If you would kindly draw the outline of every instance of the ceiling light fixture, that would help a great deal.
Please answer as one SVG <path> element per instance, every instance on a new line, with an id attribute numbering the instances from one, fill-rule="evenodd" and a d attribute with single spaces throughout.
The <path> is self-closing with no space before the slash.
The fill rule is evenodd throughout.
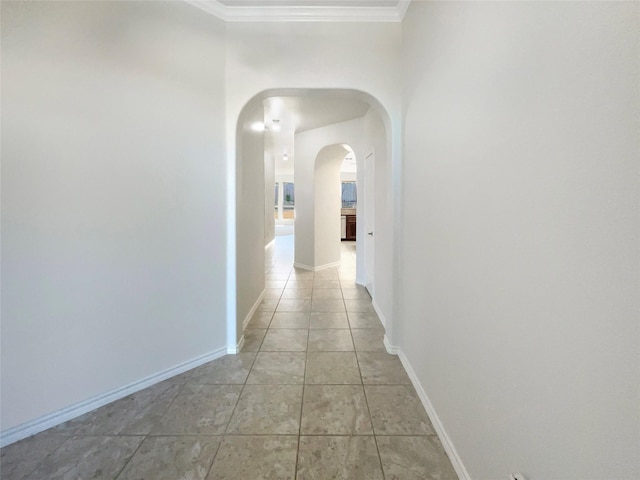
<path id="1" fill-rule="evenodd" d="M 271 130 L 275 132 L 279 132 L 281 129 L 280 120 L 278 119 L 273 119 L 272 122 Z"/>
<path id="2" fill-rule="evenodd" d="M 286 149 L 284 149 L 283 157 L 283 161 L 288 161 L 288 154 Z"/>

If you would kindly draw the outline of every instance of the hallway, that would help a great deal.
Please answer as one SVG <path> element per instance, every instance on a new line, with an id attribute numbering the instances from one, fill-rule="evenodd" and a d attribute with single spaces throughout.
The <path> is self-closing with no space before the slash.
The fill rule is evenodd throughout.
<path id="1" fill-rule="evenodd" d="M 293 236 L 282 236 L 267 249 L 266 296 L 247 327 L 242 354 L 228 355 L 3 449 L 1 479 L 129 479 L 224 479 L 243 480 L 272 479 L 453 480 L 457 477 L 398 358 L 386 353 L 382 341 L 384 330 L 373 309 L 367 291 L 355 284 L 355 242 L 342 243 L 342 268 L 313 272 L 293 269 Z"/>

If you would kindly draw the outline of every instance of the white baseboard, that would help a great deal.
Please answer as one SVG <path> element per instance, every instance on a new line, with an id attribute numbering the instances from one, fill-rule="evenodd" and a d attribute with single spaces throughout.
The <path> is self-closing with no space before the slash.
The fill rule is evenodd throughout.
<path id="1" fill-rule="evenodd" d="M 441 422 L 434 408 L 403 351 L 397 347 L 391 346 L 385 335 L 384 342 L 385 346 L 389 352 L 390 348 L 397 353 L 426 411 L 443 446 L 460 480 L 471 480 L 471 478 Z"/>
<path id="2" fill-rule="evenodd" d="M 323 270 L 328 268 L 337 267 L 341 265 L 341 261 L 331 263 L 327 264 L 315 267 L 314 267 L 299 263 L 298 262 L 294 263 L 294 267 L 312 271 L 318 271 Z"/>
<path id="3" fill-rule="evenodd" d="M 385 315 L 383 313 L 376 302 L 374 298 L 372 298 L 372 305 L 382 324 L 386 329 L 386 327 L 387 323 Z"/>
<path id="4" fill-rule="evenodd" d="M 383 343 L 388 354 L 397 355 L 398 353 L 398 347 L 391 344 L 386 334 L 385 334 L 383 339 Z"/>
<path id="5" fill-rule="evenodd" d="M 245 340 L 245 338 L 243 334 L 236 346 L 227 348 L 227 353 L 230 354 L 236 354 L 240 353 L 244 344 Z"/>
<path id="6" fill-rule="evenodd" d="M 295 269 L 296 268 L 300 268 L 305 270 L 314 271 L 314 267 L 303 264 L 296 262 L 294 264 Z"/>
<path id="7" fill-rule="evenodd" d="M 122 398 L 189 370 L 221 357 L 227 354 L 227 348 L 223 347 L 178 365 L 126 385 L 69 406 L 14 427 L 0 433 L 0 447 L 4 447 L 10 444 L 58 425 Z"/>
<path id="8" fill-rule="evenodd" d="M 242 331 L 244 332 L 248 324 L 264 298 L 266 290 L 263 290 L 247 315 L 244 319 L 242 323 Z"/>

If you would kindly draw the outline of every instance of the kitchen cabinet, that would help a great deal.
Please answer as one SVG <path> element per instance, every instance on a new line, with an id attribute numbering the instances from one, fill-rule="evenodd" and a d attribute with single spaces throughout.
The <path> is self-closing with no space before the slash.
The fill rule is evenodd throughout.
<path id="1" fill-rule="evenodd" d="M 345 240 L 356 240 L 356 216 L 354 215 L 347 215 L 346 218 L 346 236 Z"/>

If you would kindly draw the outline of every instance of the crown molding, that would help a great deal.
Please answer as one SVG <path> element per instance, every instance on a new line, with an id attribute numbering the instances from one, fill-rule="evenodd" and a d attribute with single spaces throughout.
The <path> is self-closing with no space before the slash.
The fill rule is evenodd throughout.
<path id="1" fill-rule="evenodd" d="M 402 22 L 411 0 L 400 0 L 396 7 L 336 7 L 306 6 L 274 7 L 275 6 L 252 7 L 240 6 L 236 7 L 223 5 L 216 0 L 183 0 L 187 3 L 227 22 L 289 22 L 302 21 L 325 22 Z"/>

